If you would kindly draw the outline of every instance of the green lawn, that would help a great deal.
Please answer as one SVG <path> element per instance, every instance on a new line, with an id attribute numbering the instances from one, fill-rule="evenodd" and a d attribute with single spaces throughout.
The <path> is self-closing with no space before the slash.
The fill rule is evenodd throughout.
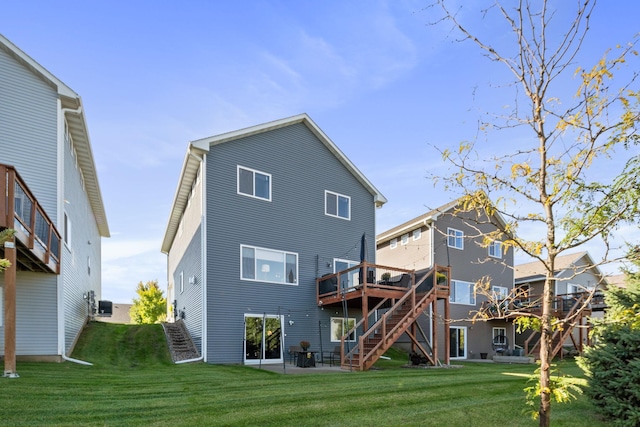
<path id="1" fill-rule="evenodd" d="M 156 342 L 159 326 L 144 327 L 142 332 L 137 326 L 98 326 L 94 338 L 104 339 L 109 334 L 119 345 L 93 345 L 94 340 L 80 342 L 74 357 L 96 362 L 95 367 L 72 364 L 18 363 L 19 379 L 0 378 L 0 425 L 114 425 L 174 426 L 235 425 L 280 426 L 287 425 L 334 426 L 533 426 L 538 424 L 523 414 L 524 405 L 522 389 L 534 366 L 466 363 L 460 369 L 406 369 L 397 367 L 398 362 L 386 361 L 375 371 L 283 375 L 244 366 L 217 366 L 204 364 L 174 365 L 167 362 L 166 349 Z M 584 396 L 570 404 L 553 406 L 553 426 L 601 426 Z M 562 366 L 567 373 L 580 376 L 580 370 L 571 362 Z"/>

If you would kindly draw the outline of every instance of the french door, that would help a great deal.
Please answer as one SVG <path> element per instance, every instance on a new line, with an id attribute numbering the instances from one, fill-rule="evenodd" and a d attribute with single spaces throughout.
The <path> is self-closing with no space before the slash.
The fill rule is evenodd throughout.
<path id="1" fill-rule="evenodd" d="M 245 314 L 244 318 L 245 322 L 244 359 L 244 364 L 275 363 L 283 363 L 282 341 L 283 333 L 283 317 L 278 315 L 256 314 Z"/>
<path id="2" fill-rule="evenodd" d="M 449 355 L 451 359 L 462 359 L 467 357 L 467 343 L 466 341 L 467 327 L 450 326 L 449 332 L 450 338 L 450 353 Z"/>

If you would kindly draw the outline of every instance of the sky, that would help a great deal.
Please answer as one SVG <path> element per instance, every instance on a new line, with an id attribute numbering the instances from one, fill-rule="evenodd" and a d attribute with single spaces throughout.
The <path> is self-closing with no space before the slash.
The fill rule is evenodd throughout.
<path id="1" fill-rule="evenodd" d="M 1 1 L 0 32 L 81 96 L 111 235 L 102 241 L 102 299 L 123 303 L 131 302 L 138 282 L 156 280 L 166 290 L 166 257 L 160 250 L 185 153 L 190 141 L 306 112 L 314 121 L 389 200 L 376 214 L 376 232 L 382 232 L 458 197 L 434 185 L 427 175 L 449 173 L 436 149 L 454 148 L 475 136 L 479 117 L 488 111 L 499 111 L 514 98 L 503 94 L 508 78 L 502 66 L 483 57 L 474 45 L 457 41 L 446 25 L 431 25 L 437 17 L 428 0 L 279 1 L 153 1 L 149 0 Z M 631 41 L 639 30 L 640 2 L 611 0 L 597 4 L 589 34 L 575 63 L 590 67 L 610 48 Z M 459 1 L 458 16 L 494 44 L 508 43 L 510 33 L 482 16 L 480 0 Z M 481 153 L 494 154 L 515 143 L 494 133 L 480 145 Z M 567 17 L 576 1 L 555 1 L 557 22 Z M 626 240 L 640 240 L 637 225 L 618 231 Z M 582 248 L 597 258 L 603 250 L 596 244 Z M 618 153 L 609 161 L 619 163 L 637 152 Z"/>

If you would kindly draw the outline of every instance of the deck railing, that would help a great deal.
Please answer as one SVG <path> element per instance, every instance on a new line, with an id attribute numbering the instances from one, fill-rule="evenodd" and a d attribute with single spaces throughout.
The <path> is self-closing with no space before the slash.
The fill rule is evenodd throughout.
<path id="1" fill-rule="evenodd" d="M 13 166 L 0 164 L 0 189 L 6 197 L 0 197 L 0 229 L 10 228 L 16 230 L 15 239 L 21 243 L 28 252 L 29 263 L 36 261 L 40 268 L 56 274 L 60 274 L 61 237 L 55 226 L 19 174 Z"/>

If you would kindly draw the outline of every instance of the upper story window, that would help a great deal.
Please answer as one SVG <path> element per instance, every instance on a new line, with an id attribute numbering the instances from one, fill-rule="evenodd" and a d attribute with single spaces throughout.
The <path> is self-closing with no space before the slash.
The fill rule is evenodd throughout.
<path id="1" fill-rule="evenodd" d="M 271 175 L 266 173 L 240 166 L 237 166 L 237 192 L 240 194 L 265 200 L 271 201 Z"/>
<path id="2" fill-rule="evenodd" d="M 396 249 L 397 247 L 397 242 L 398 244 L 397 238 L 392 238 L 390 242 L 390 249 Z"/>
<path id="3" fill-rule="evenodd" d="M 419 228 L 420 229 L 413 230 L 413 239 L 414 241 L 420 239 L 421 237 L 421 229 Z"/>
<path id="4" fill-rule="evenodd" d="M 493 241 L 489 244 L 488 249 L 488 255 L 491 257 L 498 258 L 502 258 L 502 242 L 498 241 Z"/>
<path id="5" fill-rule="evenodd" d="M 451 303 L 471 305 L 475 305 L 476 303 L 474 284 L 473 283 L 455 280 L 451 280 L 450 295 L 449 299 Z"/>
<path id="6" fill-rule="evenodd" d="M 407 245 L 409 240 L 409 235 L 408 233 L 401 236 L 401 244 L 403 245 Z"/>
<path id="7" fill-rule="evenodd" d="M 337 217 L 345 219 L 350 220 L 350 197 L 329 191 L 325 189 L 325 214 L 331 216 Z"/>
<path id="8" fill-rule="evenodd" d="M 246 280 L 276 283 L 297 284 L 298 268 L 298 255 L 294 253 L 263 248 L 241 245 L 241 279 Z"/>
<path id="9" fill-rule="evenodd" d="M 463 232 L 459 230 L 451 228 L 447 228 L 448 238 L 448 246 L 453 248 L 460 249 L 464 249 L 463 238 Z"/>
<path id="10" fill-rule="evenodd" d="M 69 217 L 65 211 L 64 213 L 63 236 L 63 240 L 65 244 L 68 248 L 71 248 L 71 221 Z"/>

